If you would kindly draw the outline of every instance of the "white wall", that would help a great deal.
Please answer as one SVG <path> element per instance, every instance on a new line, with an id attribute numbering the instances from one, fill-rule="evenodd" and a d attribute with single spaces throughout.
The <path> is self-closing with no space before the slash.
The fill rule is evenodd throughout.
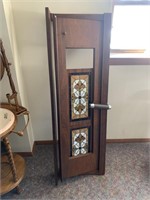
<path id="1" fill-rule="evenodd" d="M 52 140 L 51 110 L 50 102 L 49 83 L 48 69 L 47 46 L 46 35 L 45 12 L 45 7 L 49 7 L 51 12 L 56 13 L 95 13 L 110 12 L 111 8 L 110 0 L 104 1 L 81 1 L 77 0 L 65 1 L 66 0 L 58 1 L 60 0 L 52 1 L 41 1 L 33 0 L 31 1 L 12 1 L 12 5 L 14 17 L 15 27 L 18 45 L 19 53 L 21 61 L 21 66 L 23 73 L 25 84 L 29 102 L 29 109 L 31 114 L 33 131 L 35 140 Z"/>
<path id="2" fill-rule="evenodd" d="M 4 39 L 3 40 L 3 44 L 5 48 L 8 60 L 11 61 L 12 65 L 14 65 L 12 52 L 11 47 L 11 46 L 9 38 L 8 29 L 5 16 L 4 9 L 2 1 L 0 1 L 0 38 Z M 6 98 L 6 93 L 11 93 L 11 91 L 10 87 L 6 73 L 5 71 L 3 78 L 0 83 L 0 102 L 8 100 Z M 11 67 L 11 70 L 12 76 L 14 80 L 16 86 L 16 90 L 18 90 L 18 86 L 17 81 L 15 69 L 14 67 Z"/>
<path id="3" fill-rule="evenodd" d="M 109 86 L 109 90 L 108 101 L 112 106 L 112 110 L 108 112 L 108 128 L 107 137 L 110 139 L 138 138 L 150 138 L 150 65 L 144 66 L 127 66 L 110 66 Z"/>
<path id="4" fill-rule="evenodd" d="M 0 33 L 0 37 L 2 38 L 4 47 L 6 52 L 6 55 L 8 59 L 8 61 L 12 63 L 11 67 L 10 68 L 12 76 L 18 95 L 19 104 L 25 106 L 28 110 L 28 105 L 25 91 L 26 91 L 24 86 L 22 73 L 21 71 L 20 64 L 19 55 L 17 47 L 16 37 L 15 33 L 13 17 L 12 9 L 10 0 L 6 0 L 8 1 L 1 1 L 0 5 L 1 11 L 1 18 L 2 22 L 1 25 L 2 25 Z M 31 121 L 30 122 L 25 133 L 24 131 L 24 136 L 22 140 L 18 135 L 12 134 L 9 136 L 10 140 L 12 146 L 14 151 L 31 151 L 32 149 L 33 141 L 33 137 Z M 6 72 L 0 84 L 1 88 L 1 102 L 6 102 L 7 104 L 6 93 L 8 93 L 12 94 L 12 90 L 11 92 L 9 81 Z M 18 118 L 18 122 L 15 130 L 22 130 L 24 127 L 27 119 L 22 116 Z M 23 141 L 23 146 L 21 141 Z"/>

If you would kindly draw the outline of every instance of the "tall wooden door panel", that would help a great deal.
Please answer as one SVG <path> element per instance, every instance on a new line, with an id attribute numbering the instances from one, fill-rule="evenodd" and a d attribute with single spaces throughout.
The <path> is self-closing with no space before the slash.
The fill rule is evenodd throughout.
<path id="1" fill-rule="evenodd" d="M 104 174 L 105 156 L 106 128 L 106 110 L 103 109 L 108 107 L 107 102 L 108 78 L 108 61 L 104 60 L 109 58 L 109 34 L 106 30 L 110 24 L 110 16 L 98 15 L 56 15 L 54 14 L 50 16 L 53 20 L 55 56 L 56 81 L 57 89 L 58 123 L 59 137 L 60 167 L 61 179 L 87 173 Z M 106 28 L 104 25 L 105 18 L 107 18 L 108 23 Z M 106 45 L 103 41 L 107 39 Z"/>

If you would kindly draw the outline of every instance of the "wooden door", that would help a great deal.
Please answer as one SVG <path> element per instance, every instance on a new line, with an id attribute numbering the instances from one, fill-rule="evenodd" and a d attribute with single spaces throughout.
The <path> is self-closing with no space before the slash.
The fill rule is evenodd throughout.
<path id="1" fill-rule="evenodd" d="M 105 156 L 106 134 L 106 122 L 107 110 L 104 108 L 108 108 L 107 103 L 108 84 L 109 58 L 109 44 L 110 22 L 110 14 L 102 15 L 62 15 L 54 14 L 50 16 L 53 20 L 54 37 L 55 59 L 56 79 L 57 93 L 58 121 L 59 155 L 61 179 L 82 174 L 92 173 L 93 174 L 104 174 L 105 168 Z"/>

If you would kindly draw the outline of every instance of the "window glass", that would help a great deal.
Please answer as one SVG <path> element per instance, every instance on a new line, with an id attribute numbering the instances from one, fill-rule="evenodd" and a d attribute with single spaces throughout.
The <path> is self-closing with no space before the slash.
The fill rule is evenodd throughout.
<path id="1" fill-rule="evenodd" d="M 139 50 L 140 49 L 145 51 L 146 52 L 150 52 L 150 5 L 115 5 L 114 8 L 113 18 L 111 36 L 111 49 L 123 49 L 121 50 L 130 49 L 135 49 Z"/>
<path id="2" fill-rule="evenodd" d="M 89 68 L 93 68 L 94 51 L 94 49 L 83 49 L 75 48 L 73 49 L 69 48 L 71 49 L 66 49 L 66 69 L 78 69 Z"/>

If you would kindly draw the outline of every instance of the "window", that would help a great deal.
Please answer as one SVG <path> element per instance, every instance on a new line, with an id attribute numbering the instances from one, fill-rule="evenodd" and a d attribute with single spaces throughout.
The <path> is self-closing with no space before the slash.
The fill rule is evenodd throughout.
<path id="1" fill-rule="evenodd" d="M 144 58 L 142 59 L 148 58 L 147 62 L 150 64 L 150 1 L 140 1 L 142 0 L 137 1 L 131 0 L 133 1 L 117 0 L 119 1 L 115 1 L 114 7 L 112 24 L 111 39 L 111 46 L 110 44 L 111 52 L 111 58 Z M 137 59 L 136 62 L 137 64 Z"/>

